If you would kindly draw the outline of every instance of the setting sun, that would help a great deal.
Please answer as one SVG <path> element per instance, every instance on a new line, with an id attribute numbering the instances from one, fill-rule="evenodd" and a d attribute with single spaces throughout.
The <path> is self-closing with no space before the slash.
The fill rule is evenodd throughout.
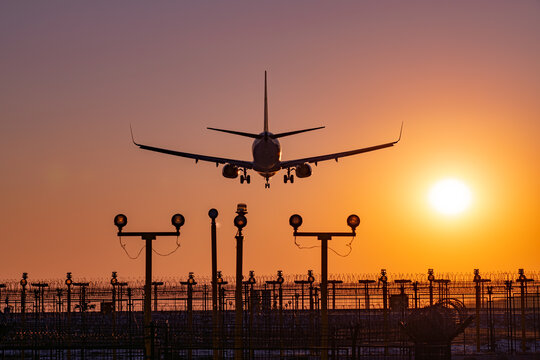
<path id="1" fill-rule="evenodd" d="M 431 189 L 429 193 L 429 203 L 439 212 L 446 215 L 456 215 L 466 210 L 470 205 L 472 196 L 470 190 L 465 183 L 456 179 L 444 179 L 436 183 Z"/>

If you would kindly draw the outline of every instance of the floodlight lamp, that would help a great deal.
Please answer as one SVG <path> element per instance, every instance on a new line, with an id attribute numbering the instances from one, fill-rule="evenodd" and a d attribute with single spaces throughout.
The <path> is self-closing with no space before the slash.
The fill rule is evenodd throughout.
<path id="1" fill-rule="evenodd" d="M 479 282 L 481 279 L 481 277 L 479 273 L 479 269 L 474 269 L 474 276 L 473 281 L 475 282 Z"/>
<path id="2" fill-rule="evenodd" d="M 239 230 L 243 228 L 247 225 L 247 218 L 242 214 L 240 214 L 236 216 L 234 220 L 234 224 Z"/>
<path id="3" fill-rule="evenodd" d="M 218 210 L 214 208 L 213 208 L 209 210 L 208 214 L 211 219 L 214 220 L 217 218 L 218 214 Z"/>
<path id="4" fill-rule="evenodd" d="M 303 222 L 303 220 L 301 216 L 297 214 L 295 214 L 290 217 L 289 222 L 290 226 L 292 226 L 295 232 L 296 232 Z"/>
<path id="5" fill-rule="evenodd" d="M 312 275 L 312 270 L 308 270 L 308 281 L 309 283 L 313 283 L 315 279 L 314 278 L 313 273 Z"/>
<path id="6" fill-rule="evenodd" d="M 280 285 L 281 284 L 284 282 L 284 279 L 282 275 L 282 270 L 278 270 L 277 273 L 277 281 Z"/>
<path id="7" fill-rule="evenodd" d="M 252 270 L 250 270 L 249 273 L 248 283 L 251 284 L 255 284 L 256 282 L 256 280 L 254 276 L 254 271 Z"/>
<path id="8" fill-rule="evenodd" d="M 24 287 L 27 285 L 27 280 L 23 278 L 23 279 L 20 280 L 20 285 Z"/>
<path id="9" fill-rule="evenodd" d="M 223 283 L 223 280 L 221 271 L 217 271 L 217 283 L 219 284 Z"/>
<path id="10" fill-rule="evenodd" d="M 247 214 L 247 205 L 243 203 L 239 203 L 238 205 L 237 203 L 237 214 Z"/>
<path id="11" fill-rule="evenodd" d="M 347 224 L 350 228 L 351 226 L 352 231 L 355 232 L 355 229 L 359 226 L 360 222 L 360 218 L 357 215 L 353 214 L 351 215 L 349 215 L 347 219 Z"/>
<path id="12" fill-rule="evenodd" d="M 189 272 L 188 279 L 187 281 L 188 285 L 195 285 L 196 283 L 194 278 L 194 274 L 193 272 Z"/>
<path id="13" fill-rule="evenodd" d="M 117 227 L 119 231 L 120 232 L 121 232 L 123 227 L 126 226 L 127 222 L 127 217 L 123 214 L 117 214 L 114 219 L 114 223 Z"/>
<path id="14" fill-rule="evenodd" d="M 381 269 L 381 278 L 380 276 L 379 281 L 383 282 L 387 282 L 388 279 L 386 275 L 386 269 Z"/>
<path id="15" fill-rule="evenodd" d="M 177 232 L 181 229 L 179 228 L 182 227 L 184 225 L 185 221 L 185 219 L 183 215 L 179 214 L 174 214 L 171 219 L 171 221 L 172 225 L 176 228 Z"/>

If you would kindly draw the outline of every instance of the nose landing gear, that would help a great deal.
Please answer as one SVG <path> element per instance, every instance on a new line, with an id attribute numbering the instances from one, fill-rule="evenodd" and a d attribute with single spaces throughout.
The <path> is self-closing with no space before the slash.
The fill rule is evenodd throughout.
<path id="1" fill-rule="evenodd" d="M 266 179 L 265 188 L 270 188 L 269 177 L 267 176 L 264 178 Z"/>

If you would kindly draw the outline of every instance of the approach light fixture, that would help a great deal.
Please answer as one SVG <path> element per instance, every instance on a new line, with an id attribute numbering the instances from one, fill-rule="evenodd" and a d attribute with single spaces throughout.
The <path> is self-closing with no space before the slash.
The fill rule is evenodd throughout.
<path id="1" fill-rule="evenodd" d="M 386 283 L 388 280 L 388 278 L 386 274 L 386 269 L 381 269 L 381 277 L 379 279 L 380 282 Z"/>
<path id="2" fill-rule="evenodd" d="M 434 272 L 432 268 L 428 269 L 428 281 L 432 282 L 433 281 L 435 280 Z"/>
<path id="3" fill-rule="evenodd" d="M 234 220 L 234 225 L 239 229 L 240 229 L 244 228 L 247 224 L 247 218 L 242 214 L 240 214 L 236 216 Z"/>
<path id="4" fill-rule="evenodd" d="M 118 272 L 114 271 L 112 273 L 112 277 L 110 283 L 114 286 L 118 284 L 117 273 Z"/>
<path id="5" fill-rule="evenodd" d="M 183 215 L 177 213 L 172 216 L 171 221 L 172 225 L 176 228 L 177 232 L 181 229 L 179 228 L 182 227 L 184 225 L 185 221 L 185 219 Z"/>
<path id="6" fill-rule="evenodd" d="M 218 284 L 222 284 L 224 281 L 222 276 L 222 272 L 221 271 L 217 271 L 217 280 L 216 280 Z"/>
<path id="7" fill-rule="evenodd" d="M 237 203 L 237 214 L 247 214 L 247 205 L 243 203 L 239 203 L 238 205 Z"/>
<path id="8" fill-rule="evenodd" d="M 297 214 L 295 214 L 291 216 L 289 220 L 289 224 L 293 227 L 295 232 L 296 232 L 303 222 L 303 220 L 301 216 Z"/>
<path id="9" fill-rule="evenodd" d="M 25 271 L 22 275 L 22 279 L 20 281 L 20 285 L 24 287 L 28 284 L 27 277 L 28 279 L 28 275 Z"/>
<path id="10" fill-rule="evenodd" d="M 194 278 L 194 274 L 193 272 L 189 272 L 187 283 L 190 285 L 195 285 L 196 283 Z"/>
<path id="11" fill-rule="evenodd" d="M 115 226 L 117 226 L 119 231 L 120 232 L 121 232 L 123 227 L 126 226 L 127 222 L 127 217 L 123 214 L 119 214 L 115 216 L 114 221 Z"/>
<path id="12" fill-rule="evenodd" d="M 256 282 L 255 276 L 254 275 L 254 271 L 252 270 L 250 270 L 249 273 L 248 283 L 251 284 L 255 284 Z"/>
<path id="13" fill-rule="evenodd" d="M 71 272 L 68 272 L 67 275 L 65 282 L 66 287 L 67 286 L 71 286 L 73 282 L 71 276 Z"/>
<path id="14" fill-rule="evenodd" d="M 360 218 L 357 215 L 353 214 L 348 216 L 347 221 L 348 226 L 352 229 L 353 232 L 355 232 L 355 229 L 359 226 L 360 222 Z"/>
<path id="15" fill-rule="evenodd" d="M 315 280 L 315 279 L 313 275 L 313 270 L 308 270 L 308 281 L 311 285 Z"/>
<path id="16" fill-rule="evenodd" d="M 217 218 L 218 214 L 218 210 L 214 208 L 213 208 L 209 210 L 208 214 L 211 219 L 214 220 Z"/>
<path id="17" fill-rule="evenodd" d="M 283 274 L 282 270 L 278 270 L 277 273 L 277 281 L 280 285 L 281 284 L 284 282 Z"/>

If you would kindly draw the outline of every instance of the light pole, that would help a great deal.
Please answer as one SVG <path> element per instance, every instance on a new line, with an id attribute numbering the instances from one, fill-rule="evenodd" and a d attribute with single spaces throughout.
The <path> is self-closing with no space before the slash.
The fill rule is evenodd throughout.
<path id="1" fill-rule="evenodd" d="M 368 310 L 370 309 L 369 287 L 369 284 L 375 283 L 377 281 L 373 280 L 366 279 L 364 280 L 360 280 L 358 281 L 359 283 L 364 285 L 364 293 L 365 309 Z M 360 305 L 358 305 L 359 310 L 360 309 Z"/>
<path id="2" fill-rule="evenodd" d="M 295 214 L 289 218 L 289 223 L 294 229 L 293 236 L 316 237 L 321 241 L 321 318 L 322 322 L 321 341 L 321 359 L 328 359 L 328 303 L 328 241 L 332 239 L 332 237 L 345 237 L 356 236 L 355 230 L 360 223 L 360 218 L 356 215 L 350 215 L 347 219 L 347 225 L 351 228 L 352 232 L 298 232 L 298 228 L 301 226 L 303 221 L 301 215 Z"/>
<path id="3" fill-rule="evenodd" d="M 243 251 L 243 239 L 242 230 L 247 224 L 247 219 L 244 214 L 247 214 L 247 206 L 244 204 L 238 204 L 236 213 L 238 214 L 234 220 L 234 224 L 238 229 L 236 237 L 237 252 L 236 257 L 236 275 L 235 308 L 235 359 L 243 359 L 243 341 L 242 337 L 243 321 L 242 287 L 242 281 L 243 277 L 242 273 Z"/>
<path id="4" fill-rule="evenodd" d="M 194 272 L 189 272 L 187 281 L 181 281 L 180 284 L 187 286 L 187 309 L 188 331 L 188 359 L 192 360 L 192 350 L 193 328 L 193 286 L 197 284 L 194 278 Z"/>
<path id="5" fill-rule="evenodd" d="M 305 283 L 310 285 L 310 304 L 312 303 L 311 299 L 312 293 L 312 285 L 314 281 L 314 278 L 312 274 L 312 270 L 308 270 L 308 279 L 306 280 L 295 280 L 294 283 L 296 284 L 300 284 L 301 286 L 301 302 L 302 310 L 304 310 L 304 287 Z M 310 306 L 310 310 L 312 310 L 311 305 Z"/>
<path id="6" fill-rule="evenodd" d="M 39 282 L 37 283 L 31 283 L 32 286 L 36 288 L 37 294 L 39 294 L 36 298 L 36 303 L 37 308 L 35 312 L 40 313 L 41 311 L 42 315 L 45 311 L 44 298 L 44 288 L 49 286 L 48 283 L 43 283 Z"/>
<path id="7" fill-rule="evenodd" d="M 429 291 L 429 298 L 430 306 L 434 305 L 433 304 L 433 282 L 435 279 L 434 272 L 432 268 L 431 268 L 429 269 L 428 270 Z"/>
<path id="8" fill-rule="evenodd" d="M 491 281 L 490 279 L 482 279 L 479 273 L 479 269 L 474 269 L 474 276 L 473 281 L 475 284 L 475 304 L 476 312 L 475 316 L 476 328 L 476 349 L 478 353 L 480 350 L 480 310 L 482 307 L 482 302 L 483 292 L 481 289 L 481 285 L 483 290 L 483 283 Z"/>
<path id="9" fill-rule="evenodd" d="M 180 234 L 180 227 L 184 225 L 185 220 L 184 216 L 180 214 L 176 214 L 172 216 L 171 221 L 176 230 L 175 232 L 123 232 L 122 229 L 127 223 L 127 217 L 122 214 L 117 214 L 114 219 L 114 223 L 118 230 L 117 236 L 126 236 L 139 237 L 143 240 L 145 240 L 145 275 L 144 308 L 145 354 L 145 359 L 151 359 L 152 355 L 152 335 L 150 325 L 151 327 L 151 294 L 152 272 L 152 241 L 156 239 L 159 236 L 174 236 L 178 237 Z"/>
<path id="10" fill-rule="evenodd" d="M 518 269 L 519 276 L 516 282 L 520 283 L 521 297 L 521 331 L 522 335 L 521 340 L 521 348 L 522 352 L 526 353 L 526 336 L 525 317 L 525 313 L 527 305 L 526 296 L 526 291 L 527 283 L 535 280 L 527 278 L 524 274 L 524 269 Z"/>
<path id="11" fill-rule="evenodd" d="M 213 208 L 209 210 L 208 214 L 211 219 L 211 253 L 212 287 L 212 330 L 213 338 L 212 336 L 213 350 L 213 359 L 215 360 L 219 359 L 218 344 L 218 306 L 217 301 L 218 297 L 217 293 L 218 289 L 217 278 L 217 232 L 216 219 L 218 215 L 217 209 Z"/>
<path id="12" fill-rule="evenodd" d="M 26 308 L 25 310 L 26 304 L 26 287 L 28 283 L 27 279 L 28 275 L 25 271 L 22 275 L 22 279 L 20 280 L 21 290 L 21 300 L 20 298 L 21 304 L 21 309 L 22 321 L 23 327 L 25 324 L 25 314 Z"/>
<path id="13" fill-rule="evenodd" d="M 157 312 L 158 310 L 158 286 L 161 286 L 165 284 L 161 281 L 153 281 L 152 284 L 153 287 L 154 285 L 154 311 Z"/>

